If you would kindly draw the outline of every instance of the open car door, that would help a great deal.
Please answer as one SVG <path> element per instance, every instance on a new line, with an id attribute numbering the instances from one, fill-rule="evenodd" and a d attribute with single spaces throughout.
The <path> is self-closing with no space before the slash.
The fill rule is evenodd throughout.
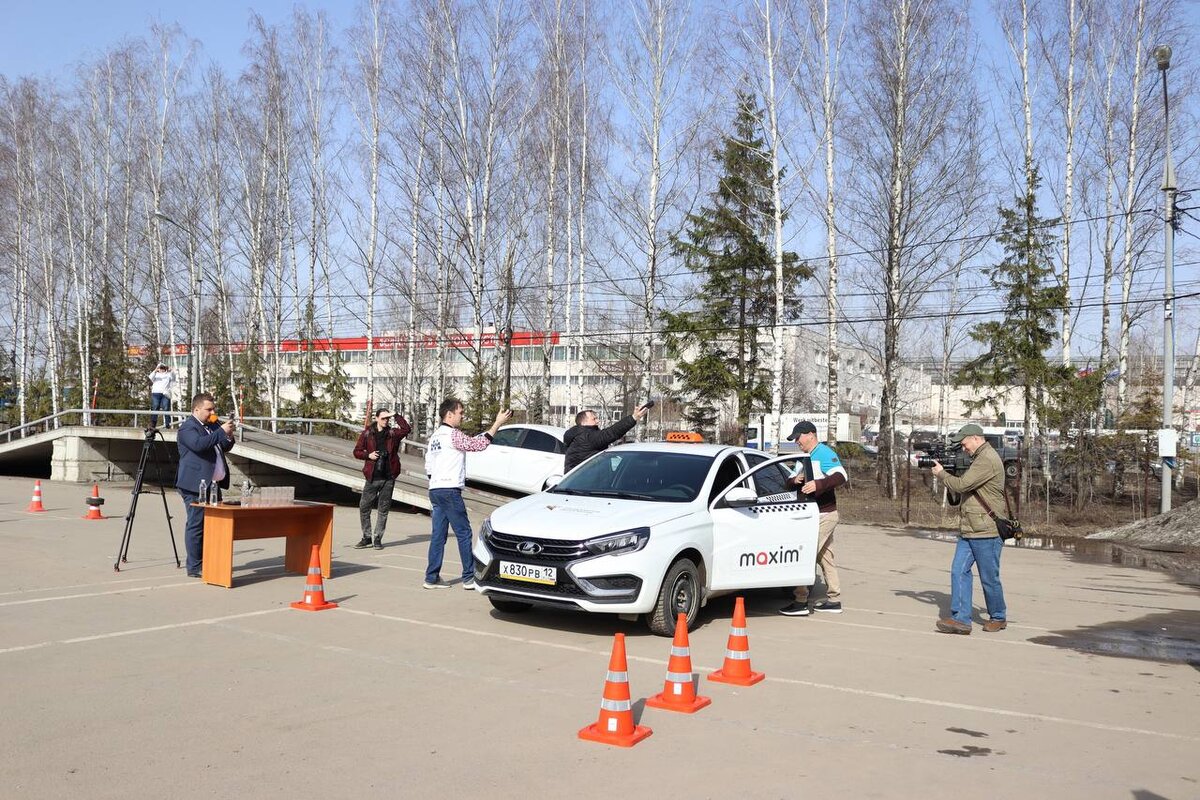
<path id="1" fill-rule="evenodd" d="M 807 454 L 798 453 L 772 459 L 753 468 L 719 494 L 710 507 L 713 524 L 713 560 L 710 584 L 713 590 L 767 587 L 812 585 L 815 579 L 815 567 L 819 528 L 819 515 L 816 503 L 800 493 L 793 480 L 797 474 L 811 480 L 812 468 Z"/>

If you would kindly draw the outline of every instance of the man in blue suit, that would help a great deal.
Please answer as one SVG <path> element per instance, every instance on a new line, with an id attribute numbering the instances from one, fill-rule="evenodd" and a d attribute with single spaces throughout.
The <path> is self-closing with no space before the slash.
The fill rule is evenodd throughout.
<path id="1" fill-rule="evenodd" d="M 228 464 L 225 454 L 234 446 L 234 423 L 232 419 L 221 424 L 217 418 L 214 396 L 208 393 L 199 393 L 192 399 L 192 415 L 180 425 L 177 437 L 179 459 L 176 486 L 185 504 L 186 517 L 185 544 L 187 555 L 187 573 L 189 577 L 201 577 L 203 546 L 204 509 L 193 505 L 198 499 L 200 481 L 215 483 L 222 488 L 228 488 L 230 483 Z"/>

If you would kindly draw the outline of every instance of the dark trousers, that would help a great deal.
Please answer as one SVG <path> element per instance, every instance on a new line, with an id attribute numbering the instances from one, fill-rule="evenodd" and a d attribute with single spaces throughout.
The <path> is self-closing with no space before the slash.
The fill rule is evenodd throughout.
<path id="1" fill-rule="evenodd" d="M 170 411 L 170 399 L 168 395 L 160 393 L 151 393 L 151 411 Z M 168 415 L 164 415 L 164 423 L 167 428 L 171 428 L 172 418 Z M 150 418 L 150 422 L 151 426 L 157 426 L 158 415 L 152 414 Z"/>
<path id="2" fill-rule="evenodd" d="M 182 489 L 177 489 L 185 504 L 186 519 L 185 528 L 186 570 L 189 575 L 200 573 L 202 568 L 204 516 L 205 512 L 203 507 L 194 506 L 199 495 Z"/>
<path id="3" fill-rule="evenodd" d="M 360 524 L 363 538 L 368 539 L 372 538 L 371 515 L 372 507 L 376 510 L 377 514 L 374 532 L 374 539 L 380 541 L 385 530 L 388 514 L 390 510 L 395 480 L 390 479 L 383 481 L 368 481 L 364 486 L 359 506 L 360 518 Z"/>

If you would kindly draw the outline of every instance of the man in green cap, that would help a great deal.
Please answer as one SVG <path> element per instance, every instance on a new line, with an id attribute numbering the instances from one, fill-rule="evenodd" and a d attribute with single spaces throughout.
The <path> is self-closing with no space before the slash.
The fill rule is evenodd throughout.
<path id="1" fill-rule="evenodd" d="M 1000 457 L 984 437 L 980 425 L 971 423 L 963 426 L 950 437 L 952 444 L 960 444 L 973 459 L 969 468 L 960 476 L 947 475 L 940 464 L 935 464 L 931 471 L 941 478 L 948 490 L 959 495 L 960 533 L 951 569 L 951 617 L 939 619 L 936 625 L 938 631 L 951 634 L 970 634 L 972 630 L 972 566 L 977 564 L 989 618 L 983 625 L 984 632 L 999 632 L 1007 627 L 1005 602 L 1000 577 L 1000 558 L 1003 545 L 994 520 L 984 507 L 1004 508 L 1004 466 Z"/>

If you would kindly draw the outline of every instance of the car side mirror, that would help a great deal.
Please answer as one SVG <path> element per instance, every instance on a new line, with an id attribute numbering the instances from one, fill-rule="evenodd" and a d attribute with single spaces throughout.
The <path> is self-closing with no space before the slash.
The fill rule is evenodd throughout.
<path id="1" fill-rule="evenodd" d="M 758 501 L 758 496 L 754 491 L 748 488 L 738 487 L 729 491 L 724 498 L 724 502 L 728 507 L 739 508 L 751 507 L 757 505 Z"/>
<path id="2" fill-rule="evenodd" d="M 553 476 L 546 481 L 546 489 L 552 489 L 562 480 L 562 476 Z"/>

